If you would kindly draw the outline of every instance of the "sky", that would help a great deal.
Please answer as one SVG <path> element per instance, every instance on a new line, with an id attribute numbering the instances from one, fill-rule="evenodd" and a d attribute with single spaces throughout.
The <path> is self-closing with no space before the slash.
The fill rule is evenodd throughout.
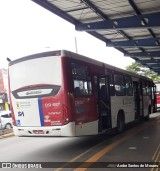
<path id="1" fill-rule="evenodd" d="M 73 25 L 59 17 L 48 11 L 40 6 L 29 0 L 0 0 L 0 68 L 8 68 L 8 63 L 6 59 L 8 57 L 12 60 L 25 56 L 36 53 L 47 51 L 65 49 L 71 51 L 76 52 L 75 41 L 75 37 L 77 41 L 77 45 L 78 53 L 85 56 L 110 64 L 123 69 L 127 66 L 131 64 L 134 60 L 128 57 L 124 57 L 123 53 L 122 53 L 115 49 L 110 47 L 106 47 L 105 43 L 88 34 L 84 32 L 79 32 L 75 31 L 74 25 Z"/>

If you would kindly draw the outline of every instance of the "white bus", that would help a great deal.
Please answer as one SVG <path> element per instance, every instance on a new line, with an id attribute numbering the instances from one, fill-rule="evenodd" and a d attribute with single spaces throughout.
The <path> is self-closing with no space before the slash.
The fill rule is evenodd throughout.
<path id="1" fill-rule="evenodd" d="M 120 132 L 124 130 L 125 124 L 144 118 L 148 119 L 151 112 L 155 105 L 152 96 L 154 93 L 154 84 L 152 80 L 103 63 L 80 55 L 75 53 L 63 50 L 46 52 L 23 57 L 9 63 L 9 76 L 10 100 L 13 120 L 19 136 L 74 136 L 93 135 L 105 132 L 110 129 L 115 128 Z"/>

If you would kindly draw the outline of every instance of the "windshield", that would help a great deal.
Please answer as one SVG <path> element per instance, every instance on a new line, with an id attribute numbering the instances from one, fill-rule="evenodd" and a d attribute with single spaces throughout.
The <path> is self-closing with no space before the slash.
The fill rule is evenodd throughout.
<path id="1" fill-rule="evenodd" d="M 10 80 L 10 87 L 11 91 L 14 91 L 28 86 L 41 85 L 54 85 L 61 86 L 62 82 L 61 62 L 61 58 L 58 56 L 48 56 L 50 57 L 45 57 L 37 58 L 29 60 L 26 60 L 22 62 L 20 62 L 10 66 L 9 70 Z"/>

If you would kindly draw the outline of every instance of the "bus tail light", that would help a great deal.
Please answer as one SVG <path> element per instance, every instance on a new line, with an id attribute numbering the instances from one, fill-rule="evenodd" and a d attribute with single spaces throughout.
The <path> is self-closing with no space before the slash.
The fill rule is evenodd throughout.
<path id="1" fill-rule="evenodd" d="M 69 108 L 67 106 L 63 105 L 63 115 L 64 117 L 63 118 L 67 121 L 69 121 Z"/>

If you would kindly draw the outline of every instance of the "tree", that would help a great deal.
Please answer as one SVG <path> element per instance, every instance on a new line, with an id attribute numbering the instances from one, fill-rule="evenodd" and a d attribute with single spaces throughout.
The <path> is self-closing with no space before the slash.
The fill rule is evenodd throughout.
<path id="1" fill-rule="evenodd" d="M 126 67 L 126 70 L 130 72 L 131 72 L 144 76 L 150 78 L 154 81 L 156 81 L 160 80 L 160 76 L 156 73 L 155 72 L 150 70 L 150 69 L 145 67 L 139 63 L 135 62 L 132 63 L 132 64 Z"/>

